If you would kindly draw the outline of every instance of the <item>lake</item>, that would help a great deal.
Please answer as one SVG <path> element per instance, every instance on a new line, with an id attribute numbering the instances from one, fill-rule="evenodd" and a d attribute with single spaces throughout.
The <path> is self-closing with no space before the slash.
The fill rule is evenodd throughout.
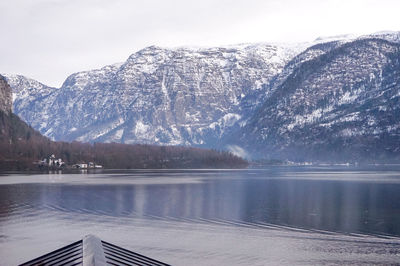
<path id="1" fill-rule="evenodd" d="M 0 265 L 13 265 L 24 262 L 78 240 L 88 234 L 94 234 L 104 240 L 161 261 L 175 265 L 271 265 L 372 264 L 383 265 L 400 263 L 400 166 L 338 167 L 309 167 L 270 167 L 266 169 L 228 170 L 107 170 L 64 174 L 57 172 L 46 174 L 4 173 L 0 175 Z"/>

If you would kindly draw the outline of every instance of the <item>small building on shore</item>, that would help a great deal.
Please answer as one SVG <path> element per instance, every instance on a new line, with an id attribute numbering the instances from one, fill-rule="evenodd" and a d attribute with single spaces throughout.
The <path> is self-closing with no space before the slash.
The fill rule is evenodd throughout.
<path id="1" fill-rule="evenodd" d="M 73 168 L 82 169 L 102 169 L 103 167 L 102 165 L 96 164 L 94 162 L 91 162 L 87 163 L 79 163 L 74 165 Z"/>
<path id="2" fill-rule="evenodd" d="M 79 163 L 81 164 L 76 164 L 75 167 L 79 169 L 87 169 L 88 167 L 89 166 L 85 163 Z"/>
<path id="3" fill-rule="evenodd" d="M 66 165 L 64 161 L 60 158 L 57 159 L 53 153 L 52 155 L 47 158 L 45 158 L 42 160 L 38 162 L 39 169 L 40 168 L 59 169 L 66 167 Z"/>

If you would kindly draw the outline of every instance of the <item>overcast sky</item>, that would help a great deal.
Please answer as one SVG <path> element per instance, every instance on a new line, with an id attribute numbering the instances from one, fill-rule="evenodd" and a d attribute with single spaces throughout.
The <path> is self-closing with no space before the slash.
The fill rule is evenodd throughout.
<path id="1" fill-rule="evenodd" d="M 22 74 L 40 81 L 46 84 L 59 87 L 68 75 L 75 72 L 101 67 L 105 65 L 125 61 L 129 55 L 149 45 L 157 45 L 166 47 L 185 46 L 212 46 L 252 42 L 298 42 L 311 41 L 320 36 L 329 36 L 349 33 L 364 34 L 385 30 L 400 31 L 400 0 L 214 0 L 141 0 L 0 0 L 0 73 Z"/>

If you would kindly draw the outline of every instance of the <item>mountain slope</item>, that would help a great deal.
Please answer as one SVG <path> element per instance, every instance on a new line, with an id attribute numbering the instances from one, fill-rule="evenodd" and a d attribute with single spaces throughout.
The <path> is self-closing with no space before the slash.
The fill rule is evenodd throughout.
<path id="1" fill-rule="evenodd" d="M 0 152 L 0 169 L 19 169 L 23 168 L 27 165 L 31 165 L 32 161 L 30 159 L 34 154 L 35 152 L 32 148 L 34 143 L 41 147 L 49 143 L 49 140 L 22 121 L 19 117 L 12 113 L 12 94 L 11 89 L 4 77 L 0 76 Z M 20 162 L 15 162 L 17 157 Z"/>
<path id="2" fill-rule="evenodd" d="M 311 60 L 304 62 L 287 77 L 267 100 L 264 104 L 238 133 L 230 137 L 229 142 L 240 144 L 263 157 L 278 157 L 294 159 L 309 159 L 332 160 L 366 158 L 384 158 L 396 156 L 400 154 L 400 83 L 400 45 L 380 39 L 361 39 L 341 45 Z"/>
<path id="3" fill-rule="evenodd" d="M 19 141 L 34 140 L 32 139 L 43 140 L 47 139 L 43 137 L 39 133 L 25 123 L 19 117 L 12 113 L 12 95 L 11 88 L 5 79 L 5 78 L 0 75 L 0 141 L 0 148 L 1 152 L 0 157 L 5 156 L 6 153 L 11 152 L 15 152 L 8 148 L 8 146 Z"/>

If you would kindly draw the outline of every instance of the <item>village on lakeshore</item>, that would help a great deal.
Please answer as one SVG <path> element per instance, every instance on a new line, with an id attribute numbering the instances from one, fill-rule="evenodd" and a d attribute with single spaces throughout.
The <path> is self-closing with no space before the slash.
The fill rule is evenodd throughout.
<path id="1" fill-rule="evenodd" d="M 53 153 L 52 155 L 37 162 L 34 164 L 37 164 L 40 169 L 101 169 L 104 167 L 101 165 L 97 164 L 94 162 L 82 162 L 77 164 L 69 165 L 68 165 L 60 158 L 57 159 L 55 155 Z"/>

